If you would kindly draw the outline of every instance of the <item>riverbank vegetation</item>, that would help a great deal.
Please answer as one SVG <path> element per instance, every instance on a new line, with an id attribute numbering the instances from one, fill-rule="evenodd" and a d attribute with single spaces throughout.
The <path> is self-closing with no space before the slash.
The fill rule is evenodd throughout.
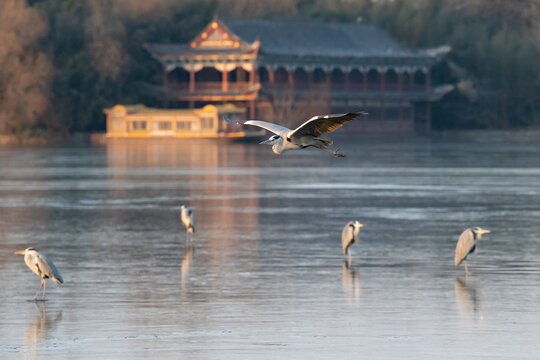
<path id="1" fill-rule="evenodd" d="M 114 0 L 2 0 L 0 7 L 0 133 L 22 137 L 53 132 L 104 131 L 106 121 L 101 110 L 118 103 L 144 103 L 148 105 L 159 105 L 144 93 L 141 83 L 161 83 L 161 68 L 141 46 L 147 42 L 187 42 L 201 30 L 214 16 L 240 18 L 314 17 L 332 21 L 358 21 L 377 24 L 402 43 L 413 48 L 426 48 L 447 44 L 453 48 L 444 61 L 433 69 L 433 83 L 453 83 L 457 89 L 433 106 L 433 127 L 440 129 L 462 129 L 479 128 L 502 129 L 522 128 L 540 121 L 540 3 L 536 0 L 302 0 Z"/>

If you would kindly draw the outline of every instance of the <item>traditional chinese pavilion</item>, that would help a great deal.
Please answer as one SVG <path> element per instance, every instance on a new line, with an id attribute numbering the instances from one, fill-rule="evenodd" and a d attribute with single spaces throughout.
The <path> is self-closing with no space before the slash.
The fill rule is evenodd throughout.
<path id="1" fill-rule="evenodd" d="M 276 113 L 287 114 L 276 109 L 286 107 L 304 108 L 305 116 L 312 116 L 315 108 L 321 112 L 342 112 L 367 109 L 369 116 L 353 125 L 359 130 L 412 131 L 420 127 L 429 131 L 431 124 L 430 102 L 436 101 L 453 88 L 449 85 L 432 86 L 430 70 L 450 49 L 445 46 L 424 50 L 413 50 L 403 47 L 376 27 L 358 23 L 330 23 L 317 20 L 234 20 L 226 21 L 214 20 L 188 44 L 145 44 L 146 49 L 163 65 L 163 86 L 149 86 L 150 91 L 163 100 L 168 107 L 201 107 L 208 103 L 221 104 L 229 103 L 247 109 L 245 116 L 273 121 L 282 121 Z"/>

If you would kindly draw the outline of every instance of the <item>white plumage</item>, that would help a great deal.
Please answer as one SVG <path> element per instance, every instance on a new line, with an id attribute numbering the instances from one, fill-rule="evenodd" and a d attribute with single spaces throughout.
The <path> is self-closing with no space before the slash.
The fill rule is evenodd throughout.
<path id="1" fill-rule="evenodd" d="M 328 148 L 334 143 L 330 140 L 322 139 L 318 136 L 334 131 L 346 123 L 366 114 L 365 112 L 354 112 L 345 114 L 316 116 L 307 121 L 294 130 L 289 129 L 280 125 L 263 121 L 255 120 L 248 120 L 243 124 L 257 126 L 263 128 L 276 134 L 261 143 L 271 145 L 274 153 L 281 154 L 286 151 L 301 149 L 308 147 L 313 147 L 330 152 L 333 156 L 340 157 L 345 156 L 334 151 L 329 151 Z"/>
<path id="2" fill-rule="evenodd" d="M 456 246 L 454 263 L 456 267 L 463 262 L 465 263 L 465 271 L 466 275 L 469 275 L 467 264 L 466 260 L 468 255 L 476 250 L 477 244 L 476 240 L 480 240 L 483 234 L 490 233 L 490 230 L 483 229 L 479 227 L 475 227 L 474 229 L 468 228 L 461 234 L 459 238 Z"/>
<path id="3" fill-rule="evenodd" d="M 184 226 L 188 234 L 191 234 L 195 232 L 195 217 L 193 212 L 191 208 L 184 205 L 182 205 L 180 209 L 180 216 L 182 223 Z"/>
<path id="4" fill-rule="evenodd" d="M 358 242 L 358 237 L 360 229 L 364 225 L 356 221 L 349 221 L 344 227 L 342 231 L 342 250 L 343 254 L 351 254 L 349 249 L 352 244 Z"/>
<path id="5" fill-rule="evenodd" d="M 28 248 L 23 251 L 18 251 L 14 253 L 17 254 L 24 255 L 24 260 L 26 264 L 30 270 L 40 277 L 41 281 L 40 290 L 43 289 L 42 297 L 39 299 L 38 297 L 39 289 L 37 293 L 34 300 L 45 300 L 46 284 L 45 278 L 46 280 L 48 278 L 54 281 L 59 285 L 63 285 L 63 279 L 52 261 L 44 254 L 40 253 L 33 248 Z"/>

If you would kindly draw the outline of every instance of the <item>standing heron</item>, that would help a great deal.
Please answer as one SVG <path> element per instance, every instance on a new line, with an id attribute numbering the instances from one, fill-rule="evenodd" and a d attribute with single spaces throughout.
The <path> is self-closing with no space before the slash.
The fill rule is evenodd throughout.
<path id="1" fill-rule="evenodd" d="M 465 274 L 470 275 L 468 269 L 466 260 L 468 255 L 473 252 L 476 252 L 477 245 L 476 241 L 481 239 L 483 234 L 490 233 L 490 230 L 483 229 L 479 227 L 475 227 L 474 229 L 469 228 L 464 231 L 460 236 L 457 243 L 455 253 L 455 266 L 457 266 L 463 261 L 465 265 Z"/>
<path id="2" fill-rule="evenodd" d="M 191 234 L 195 232 L 195 219 L 194 214 L 191 208 L 184 205 L 182 205 L 180 209 L 181 211 L 180 217 L 183 224 L 186 229 L 186 233 L 189 238 L 191 238 Z"/>
<path id="3" fill-rule="evenodd" d="M 335 157 L 345 157 L 336 151 L 332 151 L 328 149 L 333 143 L 333 141 L 319 138 L 319 136 L 329 133 L 339 128 L 345 123 L 367 114 L 366 112 L 354 112 L 345 114 L 315 116 L 304 123 L 297 128 L 292 130 L 277 124 L 256 120 L 247 120 L 243 125 L 251 125 L 263 128 L 275 134 L 268 139 L 259 144 L 263 144 L 272 145 L 272 149 L 275 154 L 281 154 L 285 151 L 303 149 L 311 146 L 328 152 Z M 230 124 L 231 120 L 225 119 Z"/>
<path id="4" fill-rule="evenodd" d="M 35 299 L 36 300 L 45 300 L 46 284 L 46 279 L 48 278 L 54 281 L 59 285 L 63 285 L 63 280 L 61 275 L 60 275 L 53 262 L 45 254 L 41 254 L 33 248 L 31 247 L 22 251 L 18 251 L 14 254 L 24 255 L 24 260 L 29 269 L 41 278 L 41 283 L 40 288 L 36 294 Z M 44 289 L 43 290 L 41 299 L 38 298 L 38 294 L 40 289 Z"/>
<path id="5" fill-rule="evenodd" d="M 342 250 L 344 255 L 348 254 L 350 259 L 351 254 L 349 249 L 352 244 L 358 242 L 358 237 L 360 229 L 364 225 L 356 221 L 349 221 L 344 227 L 342 231 Z"/>

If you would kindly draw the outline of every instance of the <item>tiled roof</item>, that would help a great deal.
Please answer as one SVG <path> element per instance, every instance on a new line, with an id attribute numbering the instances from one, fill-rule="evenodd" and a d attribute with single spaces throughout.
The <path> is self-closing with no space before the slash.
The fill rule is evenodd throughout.
<path id="1" fill-rule="evenodd" d="M 150 52 L 156 56 L 161 56 L 194 55 L 218 55 L 222 54 L 224 55 L 237 54 L 239 55 L 253 52 L 253 49 L 239 48 L 226 49 L 214 48 L 193 48 L 186 44 L 168 44 L 148 43 L 150 44 L 145 44 L 145 48 Z"/>
<path id="2" fill-rule="evenodd" d="M 257 39 L 261 41 L 261 53 L 271 55 L 315 56 L 360 57 L 414 57 L 416 52 L 403 47 L 377 27 L 370 25 L 355 23 L 340 23 L 324 22 L 320 20 L 225 20 L 224 23 L 236 34 L 249 43 Z"/>
<path id="3" fill-rule="evenodd" d="M 186 44 L 145 44 L 147 49 L 153 56 L 161 61 L 176 61 L 181 56 L 191 57 L 202 55 L 198 62 L 211 61 L 203 55 L 234 56 L 258 52 L 257 63 L 276 67 L 292 65 L 362 67 L 385 66 L 423 68 L 431 66 L 451 49 L 447 46 L 420 50 L 410 49 L 401 45 L 376 26 L 358 23 L 347 23 L 325 22 L 321 20 L 309 19 L 307 20 L 229 20 L 217 21 L 221 26 L 235 34 L 250 46 L 244 45 L 237 49 L 221 48 L 192 48 Z"/>

